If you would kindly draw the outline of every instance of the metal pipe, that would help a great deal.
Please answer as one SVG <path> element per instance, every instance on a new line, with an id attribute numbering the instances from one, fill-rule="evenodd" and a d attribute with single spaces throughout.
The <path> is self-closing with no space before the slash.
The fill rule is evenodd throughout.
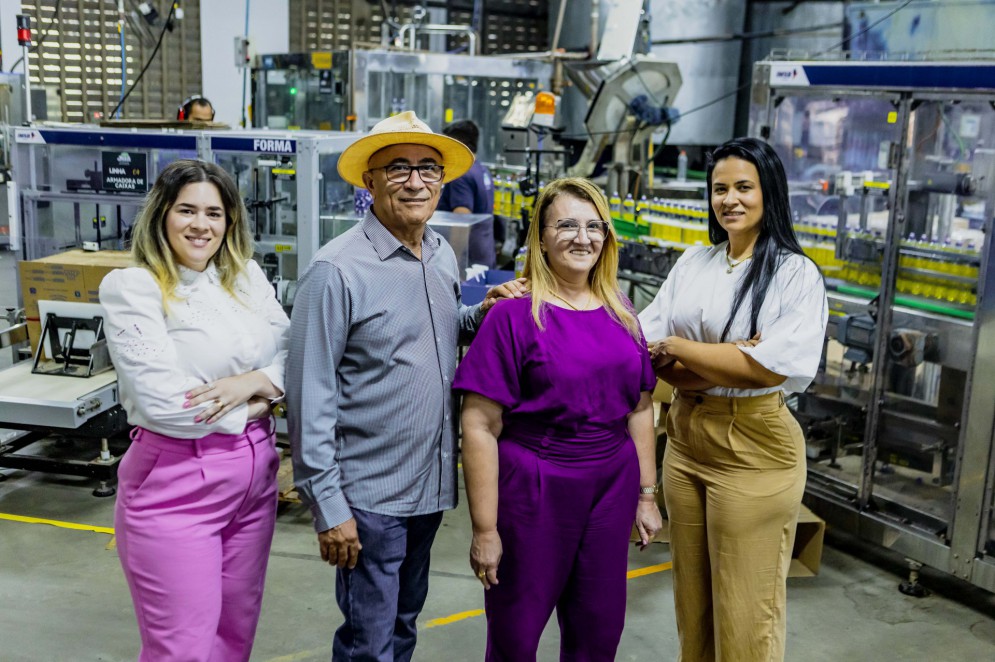
<path id="1" fill-rule="evenodd" d="M 31 88 L 30 83 L 29 58 L 29 46 L 22 46 L 22 55 L 24 71 L 25 112 L 25 123 L 31 126 L 32 122 Z"/>
<path id="2" fill-rule="evenodd" d="M 600 4 L 600 0 L 592 0 L 591 23 L 591 39 L 589 56 L 592 58 L 596 57 L 599 46 L 599 40 L 600 28 L 599 24 L 600 18 L 599 8 Z"/>
<path id="3" fill-rule="evenodd" d="M 560 38 L 567 0 L 560 0 L 557 21 L 555 27 L 553 38 L 550 50 L 555 52 L 559 45 L 559 38 Z"/>
<path id="4" fill-rule="evenodd" d="M 468 37 L 469 45 L 469 51 L 471 55 L 479 55 L 478 45 L 479 35 L 470 25 L 430 24 L 422 24 L 406 23 L 401 26 L 399 32 L 399 39 L 403 45 L 405 37 L 408 34 L 408 48 L 415 51 L 417 47 L 416 39 L 419 32 L 442 34 L 462 34 Z"/>
<path id="5" fill-rule="evenodd" d="M 586 60 L 590 57 L 587 53 L 579 52 L 559 52 L 546 51 L 542 52 L 529 52 L 505 54 L 496 54 L 489 57 L 496 57 L 510 59 L 533 60 L 553 60 L 557 59 L 572 60 Z"/>
<path id="6" fill-rule="evenodd" d="M 0 348 L 4 348 L 28 342 L 28 331 L 26 322 L 22 322 L 1 330 L 0 331 Z"/>

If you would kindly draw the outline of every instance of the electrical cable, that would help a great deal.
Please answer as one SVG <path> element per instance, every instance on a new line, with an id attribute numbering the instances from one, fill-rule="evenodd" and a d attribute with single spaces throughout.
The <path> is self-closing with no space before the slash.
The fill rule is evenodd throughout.
<path id="1" fill-rule="evenodd" d="M 126 51 L 124 27 L 125 22 L 123 9 L 124 7 L 122 0 L 119 4 L 120 17 L 118 25 L 120 41 L 121 55 L 121 88 L 120 95 L 123 97 L 125 93 L 127 83 L 126 82 L 127 67 L 126 64 Z M 119 109 L 114 118 L 120 118 L 121 110 Z"/>
<path id="2" fill-rule="evenodd" d="M 652 40 L 650 45 L 676 45 L 744 40 L 762 38 L 786 36 L 796 34 L 804 34 L 818 32 L 826 29 L 842 27 L 844 23 L 838 22 L 822 25 L 802 28 L 786 29 L 777 29 L 761 32 L 720 35 L 674 39 Z"/>
<path id="3" fill-rule="evenodd" d="M 902 4 L 860 31 L 850 36 L 838 43 L 813 55 L 812 59 L 822 56 L 844 45 L 869 31 L 909 5 L 914 0 L 906 0 Z M 703 104 L 681 113 L 681 118 L 715 104 L 748 88 L 752 85 L 752 81 L 741 85 L 730 91 Z M 652 159 L 648 159 L 646 163 L 647 168 L 651 163 Z M 655 150 L 654 158 L 662 151 Z M 667 143 L 663 142 L 658 146 L 661 148 Z"/>
<path id="4" fill-rule="evenodd" d="M 818 57 L 836 49 L 837 48 L 846 44 L 850 41 L 864 34 L 872 29 L 909 5 L 914 0 L 906 0 L 905 2 L 859 32 L 828 48 L 820 52 L 816 53 L 813 57 Z"/>
<path id="5" fill-rule="evenodd" d="M 872 24 L 868 26 L 859 32 L 828 48 L 814 54 L 812 59 L 822 56 L 844 45 L 855 38 L 860 36 L 890 17 L 911 3 L 914 0 L 906 0 L 902 5 L 896 8 Z M 745 89 L 749 88 L 752 82 L 748 82 L 723 95 L 701 105 L 680 114 L 682 118 L 690 114 L 708 107 Z"/>
<path id="6" fill-rule="evenodd" d="M 247 111 L 246 92 L 249 69 L 247 63 L 243 63 L 243 81 L 241 101 L 241 127 L 246 128 L 247 116 Z M 250 0 L 246 0 L 245 13 L 245 26 L 243 38 L 247 43 L 248 40 L 249 20 L 250 4 Z"/>
<path id="7" fill-rule="evenodd" d="M 33 53 L 37 51 L 49 35 L 52 24 L 54 24 L 58 16 L 62 0 L 57 0 L 54 7 L 52 15 L 49 21 L 49 26 L 45 28 L 39 41 L 29 48 L 28 52 Z M 17 68 L 15 67 L 23 61 L 24 57 L 23 55 L 17 59 L 8 71 L 12 72 Z M 40 11 L 38 17 L 40 20 Z M 27 75 L 27 71 L 25 71 L 25 75 Z"/>
<path id="8" fill-rule="evenodd" d="M 163 28 L 151 55 L 143 67 L 132 85 L 119 101 L 117 105 L 110 114 L 113 117 L 122 107 L 124 103 L 137 86 L 142 79 L 147 70 L 155 58 L 160 48 L 165 35 L 169 27 L 176 8 L 177 3 L 170 1 L 170 10 L 164 22 Z"/>

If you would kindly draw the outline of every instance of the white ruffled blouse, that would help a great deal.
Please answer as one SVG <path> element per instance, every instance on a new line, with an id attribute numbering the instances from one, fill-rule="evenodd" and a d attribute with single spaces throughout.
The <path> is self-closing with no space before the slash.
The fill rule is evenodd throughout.
<path id="1" fill-rule="evenodd" d="M 180 266 L 181 283 L 177 287 L 178 300 L 170 300 L 164 311 L 161 291 L 150 272 L 143 268 L 118 269 L 107 274 L 100 285 L 100 302 L 105 312 L 105 332 L 118 379 L 122 404 L 131 423 L 165 435 L 181 438 L 197 438 L 213 433 L 241 434 L 247 422 L 248 405 L 242 404 L 213 424 L 193 421 L 206 404 L 184 409 L 185 393 L 192 388 L 220 378 L 261 370 L 279 390 L 283 390 L 289 319 L 275 297 L 273 289 L 258 264 L 250 259 L 235 285 L 236 299 L 224 290 L 213 262 L 201 273 Z"/>

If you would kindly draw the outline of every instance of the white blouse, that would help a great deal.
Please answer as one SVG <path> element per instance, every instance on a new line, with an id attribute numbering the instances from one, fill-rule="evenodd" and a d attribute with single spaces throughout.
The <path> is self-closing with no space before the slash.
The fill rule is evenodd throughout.
<path id="1" fill-rule="evenodd" d="M 705 392 L 711 395 L 734 397 L 754 396 L 780 391 L 788 393 L 802 391 L 810 384 L 816 374 L 821 357 L 828 316 L 828 309 L 824 283 L 817 267 L 811 260 L 796 254 L 788 254 L 776 272 L 758 316 L 757 327 L 761 340 L 757 346 L 739 348 L 767 369 L 787 378 L 780 386 L 763 389 L 741 389 L 715 387 Z M 638 317 L 645 335 L 650 342 L 674 335 L 699 342 L 718 343 L 733 306 L 736 293 L 749 265 L 745 264 L 729 272 L 725 254 L 728 241 L 717 246 L 688 248 L 678 261 L 653 301 Z M 750 338 L 749 297 L 742 303 L 725 342 Z"/>
<path id="2" fill-rule="evenodd" d="M 181 438 L 197 438 L 213 433 L 241 434 L 247 422 L 248 406 L 243 403 L 213 424 L 193 420 L 210 402 L 184 410 L 185 393 L 192 388 L 220 378 L 261 370 L 282 391 L 290 321 L 275 297 L 273 289 L 258 264 L 250 259 L 235 286 L 238 301 L 224 290 L 213 262 L 201 273 L 180 266 L 181 281 L 177 287 L 178 300 L 170 300 L 164 312 L 161 291 L 150 272 L 143 268 L 118 269 L 107 274 L 100 285 L 100 302 L 105 312 L 105 332 L 129 423 L 164 435 Z"/>

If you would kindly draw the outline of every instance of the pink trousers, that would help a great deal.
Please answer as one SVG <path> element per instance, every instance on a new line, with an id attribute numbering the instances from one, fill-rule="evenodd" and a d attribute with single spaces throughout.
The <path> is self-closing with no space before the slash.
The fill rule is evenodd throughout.
<path id="1" fill-rule="evenodd" d="M 278 459 L 270 419 L 250 422 L 242 435 L 213 434 L 194 440 L 172 438 L 137 427 L 132 434 L 133 442 L 121 462 L 115 516 L 117 548 L 134 603 L 142 644 L 139 661 L 229 662 L 249 659 L 260 611 L 266 567 L 275 525 Z"/>

